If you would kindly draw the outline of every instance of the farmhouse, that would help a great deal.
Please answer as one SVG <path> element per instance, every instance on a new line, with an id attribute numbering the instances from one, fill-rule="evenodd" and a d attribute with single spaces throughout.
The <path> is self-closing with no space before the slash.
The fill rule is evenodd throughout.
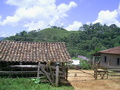
<path id="1" fill-rule="evenodd" d="M 57 87 L 59 82 L 61 78 L 67 79 L 67 68 L 66 63 L 67 63 L 71 62 L 71 58 L 67 50 L 64 42 L 35 42 L 11 41 L 0 41 L 0 75 L 13 75 L 13 74 L 18 76 L 20 75 L 27 76 L 27 77 L 32 75 L 33 76 L 40 78 L 42 77 L 40 76 L 45 76 L 51 84 L 57 83 L 56 84 Z"/>
<path id="2" fill-rule="evenodd" d="M 119 47 L 114 47 L 114 48 L 106 49 L 106 50 L 100 51 L 92 55 L 95 56 L 96 59 L 94 59 L 95 61 L 94 62 L 96 62 L 96 60 L 98 61 L 100 66 L 105 67 L 105 68 L 120 68 L 120 46 Z M 97 60 L 97 58 L 99 58 L 100 57 L 100 59 L 99 60 Z"/>

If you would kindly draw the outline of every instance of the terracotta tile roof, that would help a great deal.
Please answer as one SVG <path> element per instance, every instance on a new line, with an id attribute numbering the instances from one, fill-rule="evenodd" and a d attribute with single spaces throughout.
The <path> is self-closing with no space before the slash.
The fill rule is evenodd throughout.
<path id="1" fill-rule="evenodd" d="M 10 41 L 0 41 L 0 61 L 12 61 L 17 62 L 15 61 L 32 62 L 46 62 L 50 60 L 50 61 L 55 62 L 67 62 L 71 61 L 71 58 L 67 50 L 64 42 L 32 42 Z"/>
<path id="2" fill-rule="evenodd" d="M 98 52 L 92 55 L 94 55 L 94 56 L 98 55 L 98 56 L 102 53 L 109 54 L 120 55 L 120 46 L 119 46 L 117 47 L 116 47 L 104 50 Z"/>
<path id="3" fill-rule="evenodd" d="M 100 53 L 104 53 L 113 54 L 120 54 L 120 46 L 118 47 L 116 47 L 108 49 L 101 51 L 100 52 Z"/>

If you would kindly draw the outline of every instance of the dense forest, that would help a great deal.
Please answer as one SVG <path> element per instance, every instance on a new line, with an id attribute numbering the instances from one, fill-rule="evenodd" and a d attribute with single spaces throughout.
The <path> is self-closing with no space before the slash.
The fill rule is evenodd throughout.
<path id="1" fill-rule="evenodd" d="M 4 38 L 5 37 L 0 37 L 0 40 L 3 40 Z"/>
<path id="2" fill-rule="evenodd" d="M 95 53 L 95 52 L 109 48 L 115 47 L 120 45 L 120 28 L 113 24 L 109 26 L 105 25 L 107 24 L 102 25 L 99 23 L 95 23 L 97 24 L 91 24 L 89 25 L 85 24 L 81 27 L 80 27 L 78 31 L 68 31 L 61 27 L 53 26 L 51 28 L 47 28 L 42 30 L 33 30 L 29 32 L 23 31 L 19 33 L 18 32 L 15 36 L 11 36 L 4 39 L 5 40 L 23 41 L 43 42 L 66 42 L 66 44 L 67 48 L 70 53 L 72 57 L 77 57 L 77 55 L 83 55 L 90 58 L 91 56 L 91 54 Z"/>

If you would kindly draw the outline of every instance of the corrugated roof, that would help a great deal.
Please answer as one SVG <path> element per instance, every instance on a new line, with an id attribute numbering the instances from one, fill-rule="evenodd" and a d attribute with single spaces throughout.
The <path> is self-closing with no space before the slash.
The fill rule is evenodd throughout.
<path id="1" fill-rule="evenodd" d="M 46 62 L 50 61 L 55 62 L 67 62 L 71 61 L 71 58 L 67 50 L 64 42 L 31 42 L 15 41 L 0 41 L 0 61 L 11 61 L 18 62 L 16 61 L 25 62 Z"/>
<path id="2" fill-rule="evenodd" d="M 104 50 L 98 52 L 92 55 L 98 56 L 97 55 L 99 56 L 101 53 L 109 54 L 120 55 L 120 46 L 119 46 L 117 47 L 116 47 Z"/>

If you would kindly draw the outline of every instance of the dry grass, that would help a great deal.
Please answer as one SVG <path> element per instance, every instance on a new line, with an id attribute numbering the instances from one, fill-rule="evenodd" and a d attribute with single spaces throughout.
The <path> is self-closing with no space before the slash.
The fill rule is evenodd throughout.
<path id="1" fill-rule="evenodd" d="M 79 70 L 69 70 L 69 75 L 68 79 L 71 84 L 75 89 L 76 90 L 120 90 L 120 78 L 116 79 L 109 79 L 111 78 L 104 80 L 102 80 L 98 79 L 100 80 L 95 80 L 93 77 L 93 71 L 91 70 L 81 70 L 83 71 Z"/>

